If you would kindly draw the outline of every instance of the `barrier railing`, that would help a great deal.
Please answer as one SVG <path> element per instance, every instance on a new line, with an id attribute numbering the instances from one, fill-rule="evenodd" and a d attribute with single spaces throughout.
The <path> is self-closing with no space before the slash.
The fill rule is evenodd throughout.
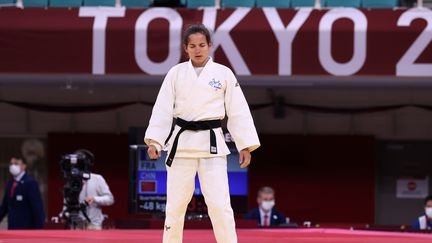
<path id="1" fill-rule="evenodd" d="M 422 8 L 423 6 L 423 0 L 417 0 L 417 6 L 418 8 Z"/>
<path id="2" fill-rule="evenodd" d="M 321 0 L 315 0 L 314 8 L 317 9 L 321 9 Z"/>

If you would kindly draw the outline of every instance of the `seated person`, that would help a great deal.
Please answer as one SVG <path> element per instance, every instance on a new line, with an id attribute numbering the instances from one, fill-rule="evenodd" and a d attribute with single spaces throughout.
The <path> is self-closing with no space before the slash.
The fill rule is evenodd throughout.
<path id="1" fill-rule="evenodd" d="M 432 195 L 429 195 L 429 196 L 425 198 L 424 203 L 425 214 L 419 217 L 412 225 L 412 229 L 417 230 L 431 230 L 432 228 Z"/>
<path id="2" fill-rule="evenodd" d="M 275 204 L 275 194 L 274 190 L 270 187 L 263 187 L 258 191 L 257 198 L 257 202 L 259 207 L 252 210 L 247 213 L 244 217 L 244 219 L 254 219 L 258 221 L 258 225 L 263 227 L 274 226 L 278 226 L 287 223 L 286 218 L 283 214 L 279 212 L 274 208 Z"/>

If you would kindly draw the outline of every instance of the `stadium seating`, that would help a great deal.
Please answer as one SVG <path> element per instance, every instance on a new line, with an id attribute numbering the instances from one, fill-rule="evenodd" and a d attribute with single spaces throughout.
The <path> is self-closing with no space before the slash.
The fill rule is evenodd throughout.
<path id="1" fill-rule="evenodd" d="M 244 7 L 254 7 L 255 5 L 255 0 L 221 0 L 221 7 L 226 8 Z"/>
<path id="2" fill-rule="evenodd" d="M 149 7 L 150 3 L 150 1 L 148 0 L 121 0 L 121 5 L 130 8 L 142 8 Z"/>
<path id="3" fill-rule="evenodd" d="M 51 7 L 78 7 L 82 6 L 82 0 L 50 0 L 49 5 Z"/>
<path id="4" fill-rule="evenodd" d="M 23 6 L 26 7 L 47 7 L 48 5 L 48 0 L 23 0 Z"/>
<path id="5" fill-rule="evenodd" d="M 423 7 L 432 8 L 432 0 L 423 0 Z"/>
<path id="6" fill-rule="evenodd" d="M 0 6 L 12 6 L 17 3 L 16 2 L 15 0 L 14 0 L 0 0 Z"/>
<path id="7" fill-rule="evenodd" d="M 115 0 L 84 0 L 84 4 L 82 5 L 87 6 L 115 6 Z"/>
<path id="8" fill-rule="evenodd" d="M 190 8 L 207 7 L 211 7 L 215 6 L 215 1 L 213 0 L 187 0 L 186 3 L 186 7 Z"/>
<path id="9" fill-rule="evenodd" d="M 291 4 L 291 1 L 289 0 L 257 0 L 256 3 L 256 7 L 268 7 L 285 8 L 289 8 Z"/>
<path id="10" fill-rule="evenodd" d="M 393 8 L 399 6 L 399 1 L 397 0 L 362 0 L 362 7 L 365 8 Z"/>
<path id="11" fill-rule="evenodd" d="M 350 7 L 359 8 L 361 5 L 361 0 L 326 0 L 324 6 L 329 7 Z"/>
<path id="12" fill-rule="evenodd" d="M 291 0 L 291 6 L 295 8 L 298 7 L 314 7 L 315 3 L 315 0 Z"/>
<path id="13" fill-rule="evenodd" d="M 273 7 L 280 8 L 315 7 L 315 0 L 221 0 L 221 7 L 224 8 L 249 7 Z M 69 7 L 92 6 L 116 6 L 116 0 L 22 0 L 25 7 Z M 320 0 L 323 7 L 330 7 L 379 8 L 392 8 L 400 6 L 400 0 Z M 180 0 L 181 6 L 185 6 L 188 8 L 211 7 L 215 7 L 215 0 Z M 121 0 L 121 5 L 130 8 L 143 8 L 150 7 L 151 4 L 151 0 Z M 0 0 L 0 6 L 12 6 L 16 4 L 16 0 Z"/>

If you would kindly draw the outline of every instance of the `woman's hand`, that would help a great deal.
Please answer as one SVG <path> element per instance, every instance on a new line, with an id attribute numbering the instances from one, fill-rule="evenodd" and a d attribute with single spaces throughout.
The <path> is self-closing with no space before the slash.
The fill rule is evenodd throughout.
<path id="1" fill-rule="evenodd" d="M 161 157 L 161 153 L 158 153 L 158 152 L 155 145 L 149 145 L 149 147 L 147 151 L 148 155 L 149 155 L 150 159 L 155 160 Z"/>
<path id="2" fill-rule="evenodd" d="M 241 168 L 245 168 L 250 164 L 251 160 L 251 154 L 247 148 L 240 151 L 240 166 Z"/>

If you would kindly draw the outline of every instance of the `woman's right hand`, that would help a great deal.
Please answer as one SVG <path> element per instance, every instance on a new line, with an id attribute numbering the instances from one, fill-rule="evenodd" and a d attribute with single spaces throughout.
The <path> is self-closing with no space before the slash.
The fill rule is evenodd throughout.
<path id="1" fill-rule="evenodd" d="M 161 153 L 158 153 L 158 152 L 155 145 L 150 145 L 147 151 L 148 155 L 149 155 L 150 159 L 155 160 L 159 158 L 160 156 L 161 158 Z"/>

